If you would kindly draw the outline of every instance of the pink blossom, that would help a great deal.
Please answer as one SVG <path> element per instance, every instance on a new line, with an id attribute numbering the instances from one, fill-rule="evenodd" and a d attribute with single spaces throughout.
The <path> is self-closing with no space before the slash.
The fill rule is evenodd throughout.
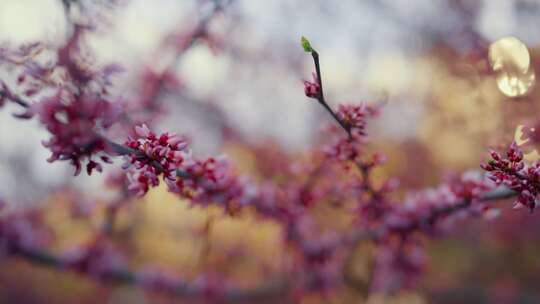
<path id="1" fill-rule="evenodd" d="M 361 134 L 365 134 L 364 130 L 366 126 L 366 118 L 370 113 L 367 106 L 363 103 L 358 105 L 340 104 L 338 110 L 336 114 L 337 116 L 345 125 Z"/>
<path id="2" fill-rule="evenodd" d="M 43 142 L 44 146 L 50 149 L 52 154 L 47 161 L 52 162 L 59 160 L 69 160 L 75 168 L 75 175 L 79 175 L 82 160 L 89 159 L 86 166 L 87 174 L 91 174 L 94 169 L 101 172 L 102 166 L 95 160 L 99 159 L 105 163 L 111 163 L 110 159 L 106 155 L 95 156 L 101 152 L 106 152 L 106 143 L 97 133 L 98 127 L 108 127 L 114 120 L 117 110 L 111 103 L 96 96 L 87 95 L 76 96 L 65 90 L 58 90 L 57 94 L 43 99 L 42 101 L 33 105 L 29 110 L 32 114 L 37 114 L 41 122 L 51 134 L 52 138 Z"/>
<path id="3" fill-rule="evenodd" d="M 128 189 L 133 193 L 139 196 L 144 195 L 150 188 L 158 185 L 160 175 L 170 184 L 176 182 L 176 171 L 189 155 L 185 150 L 187 147 L 187 142 L 184 138 L 172 133 L 163 133 L 158 136 L 149 130 L 147 125 L 135 126 L 135 133 L 139 138 L 129 138 L 124 144 L 135 151 L 126 156 L 126 162 L 124 168 L 131 168 L 128 172 Z"/>
<path id="4" fill-rule="evenodd" d="M 331 125 L 326 130 L 325 142 L 322 146 L 322 150 L 328 158 L 340 161 L 356 161 L 363 153 L 364 147 L 367 141 L 366 134 L 351 129 L 350 136 L 337 126 Z"/>
<path id="5" fill-rule="evenodd" d="M 304 91 L 306 96 L 312 98 L 317 98 L 319 97 L 321 93 L 321 89 L 319 81 L 317 76 L 314 72 L 312 75 L 313 81 L 304 80 Z"/>
<path id="6" fill-rule="evenodd" d="M 488 177 L 498 185 L 503 185 L 518 193 L 518 197 L 514 203 L 514 208 L 517 209 L 524 207 L 528 208 L 532 213 L 537 206 L 540 192 L 540 162 L 536 162 L 532 164 L 525 164 L 523 157 L 523 152 L 514 141 L 508 149 L 505 157 L 494 151 L 490 151 L 491 159 L 487 164 L 482 164 L 481 167 L 488 172 Z"/>
<path id="7" fill-rule="evenodd" d="M 210 203 L 214 203 L 223 206 L 228 211 L 233 212 L 238 208 L 244 205 L 252 203 L 253 199 L 257 192 L 249 180 L 238 176 L 234 171 L 230 163 L 226 159 L 212 158 L 201 160 L 192 159 L 188 161 L 179 168 L 179 173 L 175 184 L 169 184 L 170 189 L 184 197 L 192 199 L 196 203 L 206 205 Z"/>

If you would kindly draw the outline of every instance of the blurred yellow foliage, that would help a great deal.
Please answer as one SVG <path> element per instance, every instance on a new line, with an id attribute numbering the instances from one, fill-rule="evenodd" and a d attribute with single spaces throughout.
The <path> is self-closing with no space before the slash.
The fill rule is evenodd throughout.
<path id="1" fill-rule="evenodd" d="M 137 259 L 137 264 L 146 264 L 158 261 L 186 276 L 193 276 L 204 269 L 226 274 L 239 284 L 253 285 L 267 274 L 278 271 L 283 265 L 284 250 L 280 227 L 272 222 L 258 219 L 248 211 L 233 217 L 224 214 L 220 208 L 214 207 L 201 208 L 197 207 L 190 207 L 190 203 L 181 199 L 167 191 L 165 187 L 158 187 L 149 193 L 141 203 L 137 218 L 138 222 L 133 233 L 138 237 L 134 240 Z"/>

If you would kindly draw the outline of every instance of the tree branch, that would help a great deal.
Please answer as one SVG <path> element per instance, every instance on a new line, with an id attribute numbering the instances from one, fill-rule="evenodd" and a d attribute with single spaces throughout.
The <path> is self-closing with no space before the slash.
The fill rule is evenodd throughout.
<path id="1" fill-rule="evenodd" d="M 316 50 L 312 49 L 311 52 L 314 61 L 318 83 L 320 87 L 320 94 L 316 98 L 317 100 L 326 110 L 339 124 L 347 133 L 350 139 L 352 137 L 351 130 L 350 126 L 346 124 L 338 118 L 336 114 L 331 108 L 325 100 L 321 74 L 320 68 L 319 55 Z"/>
<path id="2" fill-rule="evenodd" d="M 249 289 L 229 288 L 223 291 L 222 298 L 227 302 L 250 301 L 283 295 L 291 289 L 292 282 L 288 279 L 283 279 L 270 282 L 254 289 Z M 14 255 L 24 259 L 31 263 L 61 270 L 63 266 L 62 260 L 58 257 L 46 251 L 38 249 L 22 249 L 14 252 Z M 413 230 L 420 228 L 422 223 L 432 218 L 437 219 L 451 214 L 467 207 L 471 204 L 471 200 L 464 200 L 450 207 L 444 207 L 434 211 L 429 217 L 418 220 L 405 228 Z M 382 226 L 377 228 L 363 231 L 358 231 L 353 233 L 347 238 L 340 240 L 352 245 L 365 240 L 375 240 L 381 237 L 384 233 L 388 232 L 388 227 Z M 207 296 L 207 291 L 203 287 L 188 283 L 181 283 L 168 292 L 175 296 L 188 298 L 203 297 Z M 140 285 L 135 273 L 128 270 L 117 270 L 105 273 L 103 277 L 113 283 L 127 285 Z M 503 187 L 485 193 L 478 198 L 477 201 L 488 202 L 514 197 L 518 193 Z M 403 228 L 395 229 L 390 228 L 390 233 L 399 233 Z M 87 272 L 81 274 L 91 277 Z M 150 288 L 147 285 L 142 287 Z"/>
<path id="3" fill-rule="evenodd" d="M 252 289 L 244 289 L 231 287 L 224 290 L 219 295 L 221 300 L 225 302 L 249 302 L 278 296 L 284 294 L 288 289 L 287 280 L 280 279 L 268 282 L 259 287 Z M 46 251 L 35 249 L 20 249 L 14 253 L 19 257 L 34 264 L 56 269 L 63 269 L 63 263 L 60 258 Z M 156 291 L 150 286 L 141 284 L 137 277 L 136 273 L 126 270 L 116 270 L 103 273 L 102 278 L 111 283 L 122 285 L 135 285 L 140 286 L 150 291 Z M 203 286 L 185 282 L 174 285 L 172 288 L 167 288 L 166 292 L 178 297 L 185 298 L 200 298 L 209 296 L 208 290 Z M 89 273 L 80 273 L 83 275 L 93 278 Z"/>
<path id="4" fill-rule="evenodd" d="M 420 228 L 422 224 L 434 221 L 466 208 L 471 205 L 472 201 L 468 199 L 466 199 L 456 203 L 449 207 L 442 207 L 433 211 L 429 216 L 420 219 L 405 227 L 388 227 L 384 226 L 365 231 L 355 232 L 349 239 L 350 243 L 353 244 L 360 241 L 377 239 L 386 232 L 395 233 L 399 233 L 405 230 L 415 230 Z M 496 189 L 483 194 L 475 201 L 482 202 L 492 202 L 504 199 L 515 197 L 517 193 L 505 187 L 500 187 Z"/>

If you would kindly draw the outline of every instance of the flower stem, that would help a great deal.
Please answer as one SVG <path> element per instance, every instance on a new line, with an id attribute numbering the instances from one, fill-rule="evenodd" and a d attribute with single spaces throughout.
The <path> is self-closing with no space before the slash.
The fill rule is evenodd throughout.
<path id="1" fill-rule="evenodd" d="M 321 72 L 320 68 L 319 55 L 316 50 L 312 50 L 311 54 L 313 58 L 316 71 L 317 79 L 320 89 L 320 94 L 316 98 L 318 101 L 325 109 L 347 133 L 350 139 L 351 137 L 352 139 L 351 128 L 341 120 L 339 118 L 336 114 L 327 103 L 325 98 L 323 89 Z"/>

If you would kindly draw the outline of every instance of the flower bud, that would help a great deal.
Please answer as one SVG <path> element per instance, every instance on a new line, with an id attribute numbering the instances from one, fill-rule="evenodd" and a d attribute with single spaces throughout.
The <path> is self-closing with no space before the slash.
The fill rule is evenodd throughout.
<path id="1" fill-rule="evenodd" d="M 313 81 L 310 81 L 304 80 L 304 91 L 306 96 L 312 98 L 317 98 L 319 97 L 321 93 L 321 89 L 318 78 L 315 73 L 314 75 L 313 73 Z"/>

